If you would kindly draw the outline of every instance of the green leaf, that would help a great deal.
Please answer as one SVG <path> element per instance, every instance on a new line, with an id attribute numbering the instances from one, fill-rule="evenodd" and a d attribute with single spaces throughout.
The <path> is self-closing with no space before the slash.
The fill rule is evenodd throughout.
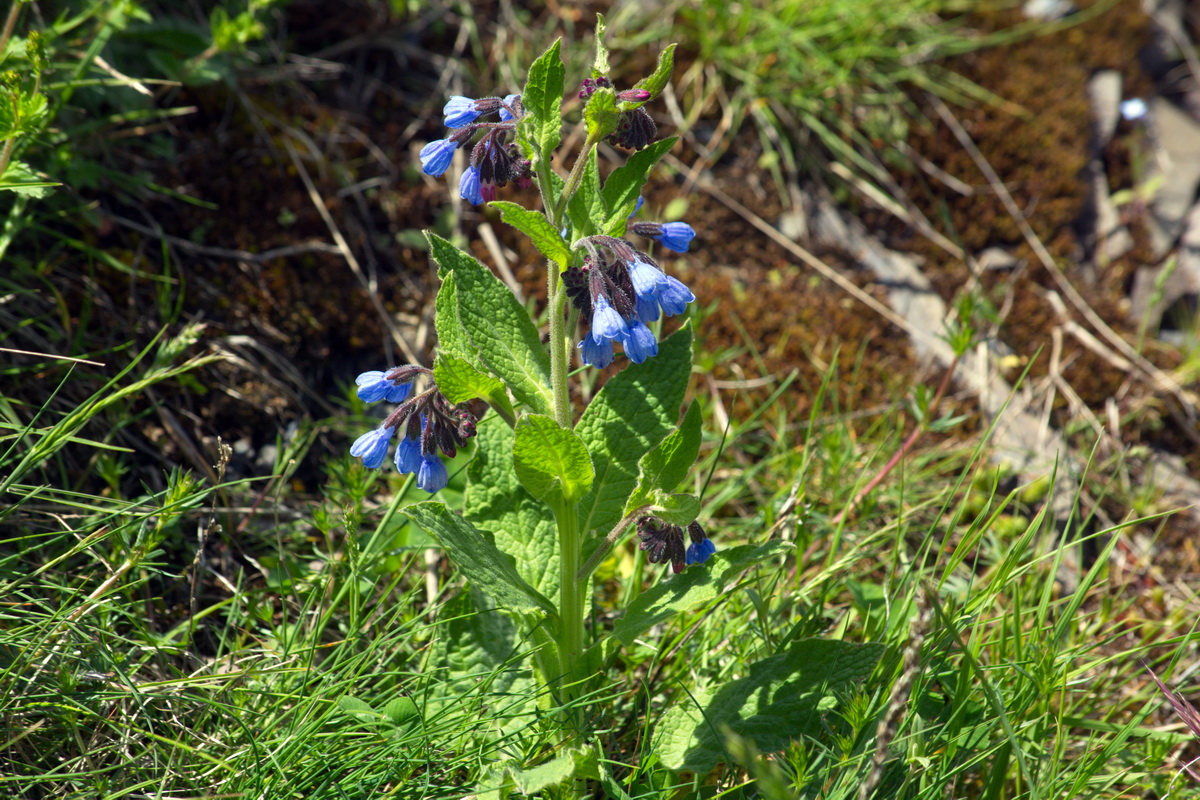
<path id="1" fill-rule="evenodd" d="M 673 492 L 687 476 L 698 457 L 701 440 L 701 413 L 698 403 L 691 403 L 679 428 L 668 436 L 639 460 L 639 475 L 637 487 L 627 501 L 623 515 L 628 515 L 636 508 L 649 502 L 651 491 Z"/>
<path id="2" fill-rule="evenodd" d="M 761 545 L 745 545 L 718 551 L 702 566 L 692 566 L 668 581 L 661 581 L 640 594 L 616 623 L 611 635 L 628 647 L 646 631 L 678 614 L 704 605 L 719 597 L 736 574 L 756 562 L 777 556 L 794 549 L 794 545 L 776 539 Z"/>
<path id="3" fill-rule="evenodd" d="M 535 161 L 534 168 L 538 169 L 542 160 L 547 160 L 560 141 L 562 124 L 561 107 L 565 76 L 565 67 L 560 56 L 561 40 L 557 41 L 531 65 L 522 98 L 525 114 L 518 123 L 517 134 L 527 156 Z"/>
<path id="4" fill-rule="evenodd" d="M 515 789 L 526 796 L 556 786 L 576 777 L 587 778 L 598 778 L 598 772 L 594 750 L 584 747 L 567 749 L 553 758 L 533 767 L 521 768 L 510 762 L 490 767 L 478 793 L 481 800 L 503 800 Z"/>
<path id="5" fill-rule="evenodd" d="M 592 492 L 579 503 L 581 530 L 585 534 L 598 529 L 606 534 L 622 518 L 626 500 L 637 485 L 638 460 L 675 427 L 688 384 L 692 364 L 690 322 L 660 344 L 659 354 L 641 364 L 631 364 L 607 382 L 586 409 L 575 430 L 591 453 L 595 474 Z"/>
<path id="6" fill-rule="evenodd" d="M 345 695 L 338 698 L 337 705 L 348 715 L 360 722 L 366 722 L 371 723 L 381 721 L 381 714 L 374 709 L 366 702 L 352 696 Z"/>
<path id="7" fill-rule="evenodd" d="M 591 78 L 607 77 L 611 70 L 608 60 L 608 50 L 604 41 L 606 30 L 606 22 L 603 14 L 597 12 L 597 20 L 595 30 L 595 55 L 591 71 Z"/>
<path id="8" fill-rule="evenodd" d="M 646 101 L 628 104 L 629 108 L 635 108 L 645 102 L 649 102 L 662 93 L 669 81 L 673 70 L 673 56 L 677 44 L 672 43 L 666 47 L 660 55 L 658 65 L 654 73 L 636 83 L 634 89 L 646 89 L 651 95 Z"/>
<path id="9" fill-rule="evenodd" d="M 13 191 L 36 198 L 40 198 L 46 196 L 51 188 L 62 185 L 61 183 L 46 181 L 39 176 L 26 164 L 16 160 L 9 163 L 0 179 L 0 191 L 4 190 Z"/>
<path id="10" fill-rule="evenodd" d="M 452 276 L 438 275 L 443 280 L 435 301 L 435 328 L 438 338 L 438 353 L 457 356 L 474 367 L 482 369 L 483 365 L 464 328 L 458 314 L 455 283 Z"/>
<path id="11" fill-rule="evenodd" d="M 568 202 L 568 215 L 571 222 L 574 235 L 578 237 L 593 235 L 601 231 L 608 214 L 607 206 L 601 194 L 597 149 L 592 149 L 588 156 L 578 189 Z"/>
<path id="12" fill-rule="evenodd" d="M 516 473 L 522 485 L 531 495 L 552 505 L 563 503 L 572 504 L 587 493 L 591 488 L 594 472 L 586 446 L 575 433 L 560 426 L 550 417 L 539 415 L 526 415 L 517 423 L 513 451 L 513 462 Z"/>
<path id="13" fill-rule="evenodd" d="M 557 614 L 553 604 L 525 581 L 517 572 L 510 558 L 498 550 L 490 533 L 478 529 L 467 520 L 449 511 L 444 504 L 434 501 L 427 501 L 404 508 L 403 512 L 440 542 L 458 569 L 478 589 L 492 598 L 498 605 L 512 610 L 529 611 L 542 610 L 552 617 Z"/>
<path id="14" fill-rule="evenodd" d="M 434 375 L 440 391 L 451 403 L 461 403 L 476 398 L 482 398 L 508 419 L 513 419 L 515 415 L 503 383 L 499 380 L 477 369 L 461 357 L 451 354 L 439 354 L 435 362 Z"/>
<path id="15" fill-rule="evenodd" d="M 670 137 L 652 143 L 631 155 L 624 164 L 613 171 L 603 185 L 602 196 L 610 212 L 601 230 L 608 235 L 623 236 L 628 217 L 632 214 L 650 172 L 674 145 L 678 141 L 677 137 Z"/>
<path id="16" fill-rule="evenodd" d="M 797 642 L 784 652 L 751 665 L 749 675 L 723 685 L 714 692 L 700 691 L 681 698 L 679 704 L 667 710 L 656 727 L 654 746 L 664 765 L 673 770 L 690 770 L 701 776 L 710 772 L 725 754 L 718 732 L 726 725 L 736 734 L 752 741 L 761 752 L 779 752 L 798 739 L 821 736 L 827 729 L 822 714 L 836 707 L 838 696 L 844 696 L 869 677 L 885 648 L 881 643 L 858 644 L 828 639 L 810 639 Z"/>
<path id="17" fill-rule="evenodd" d="M 511 734 L 528 726 L 532 715 L 536 713 L 534 676 L 526 657 L 531 645 L 519 632 L 514 619 L 508 614 L 497 610 L 483 594 L 473 589 L 451 598 L 441 611 L 425 668 L 430 685 L 422 697 L 426 719 L 436 719 L 451 708 L 457 714 L 477 712 L 483 715 L 484 709 L 502 704 L 505 714 L 492 717 L 491 725 Z"/>
<path id="18" fill-rule="evenodd" d="M 400 696 L 389 702 L 383 709 L 384 716 L 395 726 L 405 726 L 415 721 L 420 717 L 420 713 L 414 701 L 406 696 Z"/>
<path id="19" fill-rule="evenodd" d="M 431 232 L 427 232 L 433 257 L 442 269 L 442 278 L 453 275 L 458 318 L 473 348 L 489 371 L 505 382 L 514 397 L 538 413 L 548 413 L 553 405 L 549 383 L 549 355 L 527 313 L 506 286 L 478 261 Z"/>
<path id="20" fill-rule="evenodd" d="M 517 570 L 523 578 L 546 597 L 557 597 L 559 592 L 559 563 L 557 525 L 549 507 L 531 496 L 520 484 L 513 469 L 514 430 L 496 420 L 485 420 L 480 424 L 476 438 L 476 453 L 467 467 L 468 483 L 464 498 L 464 516 L 479 528 L 493 532 L 496 547 L 514 559 Z"/>
<path id="21" fill-rule="evenodd" d="M 615 91 L 608 87 L 596 88 L 584 107 L 583 115 L 588 137 L 594 141 L 598 141 L 609 134 L 616 130 L 620 113 L 617 107 Z"/>
<path id="22" fill-rule="evenodd" d="M 686 526 L 698 517 L 701 507 L 699 499 L 693 495 L 687 494 L 666 494 L 655 491 L 651 499 L 652 505 L 650 513 L 667 523 L 680 526 Z"/>
<path id="23" fill-rule="evenodd" d="M 491 201 L 490 207 L 498 209 L 502 220 L 526 234 L 534 245 L 544 256 L 558 264 L 561 270 L 568 268 L 572 255 L 571 250 L 559 231 L 554 228 L 544 214 L 507 201 Z"/>

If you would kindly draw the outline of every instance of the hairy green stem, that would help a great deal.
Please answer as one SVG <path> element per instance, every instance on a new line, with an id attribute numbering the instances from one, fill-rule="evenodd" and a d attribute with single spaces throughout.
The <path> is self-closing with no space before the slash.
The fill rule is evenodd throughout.
<path id="1" fill-rule="evenodd" d="M 574 504 L 564 502 L 554 508 L 559 535 L 560 553 L 559 651 L 564 681 L 567 685 L 563 694 L 569 698 L 575 696 L 576 688 L 572 685 L 586 676 L 580 674 L 584 649 L 584 627 L 583 588 L 590 583 L 576 579 L 576 573 L 581 557 L 581 539 L 578 527 L 578 518 Z"/>
<path id="2" fill-rule="evenodd" d="M 553 401 L 553 415 L 556 422 L 564 428 L 571 429 L 572 425 L 567 376 L 569 365 L 569 352 L 571 332 L 567 330 L 563 312 L 563 307 L 566 294 L 557 265 L 552 262 L 548 264 L 548 278 L 547 291 L 549 310 L 549 343 L 551 362 L 551 386 Z"/>

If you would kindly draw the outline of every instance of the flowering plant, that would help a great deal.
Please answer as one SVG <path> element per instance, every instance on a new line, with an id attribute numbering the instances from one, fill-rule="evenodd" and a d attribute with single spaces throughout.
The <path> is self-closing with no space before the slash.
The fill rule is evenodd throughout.
<path id="1" fill-rule="evenodd" d="M 409 505 L 403 512 L 438 540 L 463 575 L 516 623 L 518 640 L 532 641 L 535 677 L 563 709 L 584 695 L 609 658 L 666 616 L 715 598 L 731 573 L 782 549 L 781 543 L 718 550 L 699 522 L 700 500 L 690 492 L 678 492 L 699 455 L 702 416 L 694 403 L 681 415 L 692 364 L 691 328 L 687 322 L 661 342 L 654 328 L 664 317 L 684 314 L 695 295 L 647 252 L 646 239 L 674 253 L 686 253 L 695 233 L 686 223 L 636 221 L 648 175 L 676 139 L 656 140 L 657 128 L 644 106 L 663 92 L 672 71 L 674 45 L 663 51 L 655 72 L 624 92 L 612 86 L 600 17 L 592 76 L 582 82 L 584 142 L 567 176 L 551 165 L 561 139 L 565 69 L 557 42 L 532 64 L 522 93 L 479 99 L 454 96 L 443 107 L 449 135 L 425 145 L 419 156 L 426 175 L 447 174 L 459 150 L 470 154 L 457 186 L 463 199 L 497 209 L 501 219 L 527 235 L 547 261 L 547 339 L 519 301 L 484 265 L 431 232 L 426 235 L 442 281 L 436 302 L 437 355 L 433 369 L 406 365 L 358 376 L 360 398 L 397 404 L 379 427 L 360 436 L 350 450 L 369 468 L 384 465 L 392 439 L 399 439 L 393 462 L 402 473 L 415 473 L 417 486 L 433 494 L 448 485 L 445 457 L 474 440 L 460 513 L 435 500 Z M 676 577 L 637 596 L 611 630 L 590 629 L 592 573 L 631 528 L 650 563 L 670 563 Z M 605 370 L 618 363 L 617 344 L 627 364 L 609 379 L 577 418 L 568 381 L 573 354 L 588 369 Z M 508 183 L 539 189 L 541 210 L 498 199 Z M 632 152 L 624 162 L 602 178 L 597 147 L 604 140 Z M 570 731 L 588 727 L 577 710 L 562 712 Z M 484 400 L 491 411 L 476 418 L 468 402 Z"/>

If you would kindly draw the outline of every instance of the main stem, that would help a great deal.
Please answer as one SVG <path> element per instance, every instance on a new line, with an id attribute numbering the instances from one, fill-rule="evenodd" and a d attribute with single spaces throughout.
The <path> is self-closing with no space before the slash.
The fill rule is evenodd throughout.
<path id="1" fill-rule="evenodd" d="M 553 505 L 558 530 L 560 566 L 559 629 L 558 645 L 563 686 L 561 696 L 568 704 L 577 697 L 581 684 L 587 677 L 584 671 L 585 615 L 585 589 L 590 586 L 590 580 L 577 578 L 582 560 L 582 544 L 576 504 L 563 501 Z M 566 292 L 557 263 L 548 262 L 547 291 L 553 415 L 556 422 L 565 429 L 573 429 L 573 417 L 568 384 L 573 328 L 566 319 Z M 556 230 L 563 227 L 567 203 L 580 185 L 585 167 L 596 142 L 589 136 L 559 195 L 555 196 L 553 181 L 549 177 L 550 154 L 542 154 L 539 186 L 550 223 Z"/>
<path id="2" fill-rule="evenodd" d="M 587 676 L 582 674 L 584 643 L 584 598 L 583 587 L 590 585 L 590 581 L 581 581 L 575 576 L 581 559 L 581 541 L 578 528 L 578 518 L 574 504 L 565 504 L 555 510 L 560 542 L 560 590 L 559 615 L 560 627 L 559 648 L 563 676 L 563 680 L 568 686 L 564 687 L 563 696 L 567 701 L 575 697 L 579 688 L 576 684 Z"/>

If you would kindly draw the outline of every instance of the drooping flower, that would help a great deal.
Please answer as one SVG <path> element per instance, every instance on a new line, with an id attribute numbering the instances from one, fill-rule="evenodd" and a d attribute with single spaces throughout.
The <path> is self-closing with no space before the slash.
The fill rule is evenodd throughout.
<path id="1" fill-rule="evenodd" d="M 457 149 L 457 144 L 452 140 L 448 138 L 433 141 L 425 145 L 420 152 L 420 158 L 424 173 L 431 176 L 439 177 L 447 170 Z"/>
<path id="2" fill-rule="evenodd" d="M 461 197 L 474 205 L 483 205 L 484 199 L 481 191 L 480 172 L 476 166 L 470 166 L 464 171 L 460 180 L 459 189 Z"/>
<path id="3" fill-rule="evenodd" d="M 703 563 L 716 553 L 716 547 L 712 540 L 708 538 L 705 532 L 698 522 L 694 521 L 687 526 L 691 542 L 686 551 L 686 564 Z"/>
<path id="4" fill-rule="evenodd" d="M 691 240 L 695 237 L 695 232 L 688 223 L 680 222 L 659 223 L 655 222 L 634 222 L 628 227 L 631 233 L 653 239 L 659 242 L 668 249 L 678 253 L 688 252 Z"/>
<path id="5" fill-rule="evenodd" d="M 645 296 L 639 295 L 636 300 L 636 311 L 637 317 L 643 324 L 647 325 L 659 319 L 660 313 L 656 293 L 652 293 Z"/>
<path id="6" fill-rule="evenodd" d="M 638 298 L 653 296 L 663 273 L 652 264 L 636 256 L 628 265 L 629 276 L 636 294 Z"/>
<path id="7" fill-rule="evenodd" d="M 387 377 L 389 373 L 378 371 L 368 371 L 357 376 L 355 382 L 358 387 L 356 394 L 364 402 L 371 403 L 383 400 L 393 403 L 399 403 L 406 399 L 412 389 L 411 381 L 398 384 Z"/>
<path id="8" fill-rule="evenodd" d="M 673 314 L 681 313 L 694 298 L 682 283 L 665 275 L 652 259 L 623 239 L 604 235 L 596 235 L 582 238 L 572 246 L 585 248 L 589 253 L 582 266 L 570 268 L 563 273 L 565 290 L 573 305 L 590 324 L 590 330 L 583 336 L 597 346 L 612 339 L 618 341 L 632 362 L 641 363 L 658 353 L 658 340 L 646 325 L 659 319 L 660 310 Z M 582 344 L 584 364 L 608 366 L 608 350 L 591 349 L 591 344 Z"/>
<path id="9" fill-rule="evenodd" d="M 435 455 L 422 455 L 417 473 L 417 486 L 430 493 L 434 493 L 445 487 L 448 482 L 448 471 L 441 459 Z"/>
<path id="10" fill-rule="evenodd" d="M 403 365 L 384 372 L 365 372 L 356 379 L 362 394 L 379 399 L 387 398 L 399 403 L 379 428 L 362 435 L 352 445 L 351 454 L 362 459 L 365 467 L 378 468 L 383 464 L 392 438 L 399 431 L 401 435 L 394 456 L 395 468 L 402 474 L 416 473 L 418 486 L 432 493 L 444 487 L 448 480 L 448 470 L 439 455 L 451 458 L 476 434 L 477 420 L 466 404 L 452 405 L 441 393 L 430 369 L 414 365 Z M 414 383 L 420 377 L 429 385 L 414 394 Z"/>
<path id="11" fill-rule="evenodd" d="M 380 467 L 387 455 L 388 448 L 395 431 L 395 427 L 390 427 L 386 424 L 357 438 L 350 448 L 351 455 L 362 459 L 364 466 L 373 469 Z"/>
<path id="12" fill-rule="evenodd" d="M 396 449 L 394 460 L 397 471 L 403 474 L 409 474 L 417 471 L 421 464 L 421 453 L 419 439 L 405 437 L 401 439 Z"/>
<path id="13" fill-rule="evenodd" d="M 474 122 L 483 111 L 479 108 L 480 102 L 474 99 L 462 96 L 451 96 L 443 109 L 445 120 L 445 125 L 450 128 L 459 128 Z"/>
<path id="14" fill-rule="evenodd" d="M 610 365 L 614 358 L 614 352 L 611 339 L 604 339 L 600 342 L 596 342 L 590 334 L 583 337 L 577 346 L 581 351 L 581 358 L 584 363 L 599 369 L 603 369 Z"/>
<path id="15" fill-rule="evenodd" d="M 628 321 L 621 339 L 621 343 L 628 358 L 635 363 L 643 363 L 646 359 L 657 355 L 658 349 L 657 341 L 652 331 L 637 318 Z"/>
<path id="16" fill-rule="evenodd" d="M 671 316 L 681 314 L 686 310 L 686 306 L 695 300 L 694 294 L 681 282 L 675 278 L 662 273 L 656 293 L 658 301 L 662 308 L 664 314 Z"/>
<path id="17" fill-rule="evenodd" d="M 625 326 L 621 316 L 611 305 L 605 296 L 601 295 L 593 300 L 594 309 L 591 326 L 591 337 L 598 343 L 604 340 L 612 340 L 622 335 Z"/>

